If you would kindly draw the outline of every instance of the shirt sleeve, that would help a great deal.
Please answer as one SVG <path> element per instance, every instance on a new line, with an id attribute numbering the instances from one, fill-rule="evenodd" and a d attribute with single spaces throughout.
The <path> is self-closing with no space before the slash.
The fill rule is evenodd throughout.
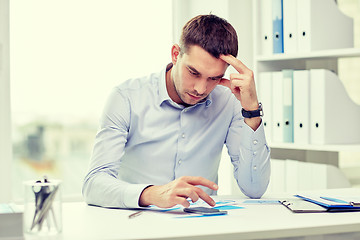
<path id="1" fill-rule="evenodd" d="M 85 201 L 89 204 L 105 207 L 114 207 L 127 208 L 140 207 L 138 202 L 141 192 L 149 185 L 141 184 L 131 184 L 118 179 L 118 170 L 120 165 L 121 157 L 123 156 L 129 130 L 130 112 L 130 105 L 128 99 L 116 87 L 108 99 L 100 120 L 100 128 L 96 136 L 89 170 L 84 180 L 82 191 Z"/>
<path id="2" fill-rule="evenodd" d="M 239 187 L 244 194 L 251 198 L 259 198 L 266 192 L 270 177 L 270 151 L 265 138 L 263 123 L 261 123 L 259 127 L 255 131 L 244 122 L 244 119 L 241 113 L 241 106 L 239 101 L 235 99 L 233 119 L 231 123 L 229 129 L 225 144 L 226 144 L 234 169 L 234 175 Z"/>

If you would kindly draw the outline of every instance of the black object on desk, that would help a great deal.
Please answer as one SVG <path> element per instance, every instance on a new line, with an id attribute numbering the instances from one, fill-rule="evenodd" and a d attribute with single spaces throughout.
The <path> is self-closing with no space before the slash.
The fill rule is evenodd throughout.
<path id="1" fill-rule="evenodd" d="M 217 209 L 213 208 L 201 207 L 192 207 L 188 208 L 184 208 L 183 211 L 188 213 L 192 213 L 204 215 L 212 215 L 210 216 L 217 215 L 223 215 L 227 214 L 227 211 L 221 211 Z"/>

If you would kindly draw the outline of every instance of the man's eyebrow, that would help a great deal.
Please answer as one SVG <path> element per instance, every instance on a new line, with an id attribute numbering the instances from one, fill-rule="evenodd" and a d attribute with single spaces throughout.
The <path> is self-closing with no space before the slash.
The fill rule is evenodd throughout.
<path id="1" fill-rule="evenodd" d="M 221 78 L 225 75 L 224 74 L 220 74 L 220 75 L 212 77 L 210 78 Z"/>
<path id="2" fill-rule="evenodd" d="M 194 72 L 195 73 L 201 75 L 201 73 L 200 73 L 193 67 L 189 65 L 187 65 L 187 68 Z M 225 75 L 224 74 L 220 74 L 220 75 L 212 77 L 209 78 L 221 78 Z"/>
<path id="3" fill-rule="evenodd" d="M 189 65 L 186 66 L 189 68 L 189 69 L 197 74 L 200 74 L 195 68 Z"/>

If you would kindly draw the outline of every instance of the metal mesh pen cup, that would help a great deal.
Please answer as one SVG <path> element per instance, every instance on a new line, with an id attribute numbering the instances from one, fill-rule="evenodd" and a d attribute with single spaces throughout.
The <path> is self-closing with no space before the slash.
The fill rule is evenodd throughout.
<path id="1" fill-rule="evenodd" d="M 51 180 L 43 179 L 45 180 L 33 181 L 28 181 L 24 182 L 25 189 L 24 204 L 24 216 L 23 223 L 25 235 L 50 236 L 59 235 L 62 231 L 62 214 L 61 191 L 61 181 L 57 180 Z"/>

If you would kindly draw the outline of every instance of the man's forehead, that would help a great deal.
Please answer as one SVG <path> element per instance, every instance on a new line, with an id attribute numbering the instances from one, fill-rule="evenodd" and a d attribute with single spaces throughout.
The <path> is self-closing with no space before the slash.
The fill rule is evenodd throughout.
<path id="1" fill-rule="evenodd" d="M 222 76 L 224 75 L 226 70 L 228 66 L 228 64 L 218 63 L 220 64 L 208 64 L 207 62 L 203 61 L 185 61 L 184 64 L 187 68 L 193 71 L 202 75 L 209 75 L 207 76 L 212 77 Z"/>
<path id="2" fill-rule="evenodd" d="M 195 70 L 200 73 L 203 74 L 214 76 L 218 76 L 224 74 L 228 65 L 228 64 L 219 58 L 216 58 L 210 54 L 205 50 L 199 46 L 195 45 L 190 47 L 189 46 L 188 51 L 187 51 L 183 54 L 184 62 L 185 65 L 189 67 L 193 70 Z"/>

